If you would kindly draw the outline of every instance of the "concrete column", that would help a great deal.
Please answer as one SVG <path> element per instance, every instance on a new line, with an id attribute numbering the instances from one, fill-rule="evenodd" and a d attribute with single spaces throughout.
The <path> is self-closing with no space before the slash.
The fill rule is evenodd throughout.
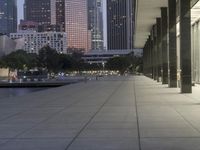
<path id="1" fill-rule="evenodd" d="M 154 76 L 153 70 L 154 70 L 153 57 L 154 59 L 153 54 L 153 38 L 152 33 L 151 31 L 150 42 L 150 63 L 151 61 L 150 66 L 150 70 L 151 74 L 150 72 L 151 76 L 152 80 L 154 78 L 153 74 Z"/>
<path id="2" fill-rule="evenodd" d="M 192 91 L 192 85 L 191 66 L 191 13 L 190 0 L 180 0 L 179 4 L 180 10 L 180 49 L 180 58 L 181 76 L 181 93 L 191 93 Z"/>
<path id="3" fill-rule="evenodd" d="M 151 29 L 151 43 L 150 41 L 151 49 L 151 59 L 152 73 L 152 79 L 154 79 L 154 75 L 155 77 L 154 72 L 154 53 L 153 40 L 153 32 Z"/>
<path id="4" fill-rule="evenodd" d="M 169 67 L 168 77 L 169 77 L 168 81 L 169 87 L 177 87 L 177 50 L 176 33 L 176 1 L 174 0 L 168 0 L 168 33 L 168 41 L 169 41 L 168 45 Z"/>
<path id="5" fill-rule="evenodd" d="M 162 84 L 168 84 L 168 54 L 167 50 L 168 52 L 167 47 L 167 25 L 168 27 L 167 20 L 167 8 L 163 7 L 162 9 L 161 7 L 161 34 L 162 50 Z"/>
<path id="6" fill-rule="evenodd" d="M 143 49 L 143 74 L 146 75 L 147 73 L 147 68 L 146 70 L 147 66 L 147 41 Z"/>
<path id="7" fill-rule="evenodd" d="M 157 80 L 158 74 L 157 69 L 158 71 L 157 66 L 157 45 L 156 30 L 156 25 L 154 25 L 152 29 L 153 41 L 153 67 L 154 65 L 153 70 L 153 75 L 154 73 L 153 77 L 155 77 L 152 79 Z"/>
<path id="8" fill-rule="evenodd" d="M 157 66 L 158 64 L 157 69 L 158 76 L 157 80 L 159 83 L 159 79 L 161 76 L 161 53 L 162 55 L 161 50 L 161 18 L 157 18 L 156 20 L 157 28 Z"/>
<path id="9" fill-rule="evenodd" d="M 147 60 L 148 58 L 147 63 L 147 70 L 148 68 L 147 73 L 148 77 L 151 77 L 151 72 L 152 74 L 151 69 L 151 44 L 150 43 L 151 39 L 149 35 L 148 41 L 147 48 L 148 46 L 147 50 L 148 48 L 147 53 Z"/>

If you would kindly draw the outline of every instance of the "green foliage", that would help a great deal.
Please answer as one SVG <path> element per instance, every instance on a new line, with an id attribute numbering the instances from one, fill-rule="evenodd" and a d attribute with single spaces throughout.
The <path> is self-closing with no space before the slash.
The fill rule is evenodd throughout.
<path id="1" fill-rule="evenodd" d="M 56 73 L 61 71 L 65 72 L 69 71 L 98 70 L 102 70 L 103 68 L 102 64 L 89 64 L 85 63 L 82 59 L 83 54 L 80 52 L 75 52 L 70 55 L 62 54 L 58 54 L 56 50 L 53 49 L 48 46 L 44 47 L 40 50 L 38 55 L 36 54 L 31 54 L 27 53 L 23 50 L 19 50 L 1 58 L 0 61 L 0 67 L 7 67 L 11 69 L 24 70 L 37 68 L 40 69 L 45 69 L 49 72 L 54 72 Z M 135 57 L 133 52 L 127 56 L 121 57 L 116 57 L 109 59 L 105 67 L 105 69 L 112 70 L 119 70 L 122 75 L 125 71 L 131 71 L 129 70 L 140 72 L 142 72 L 143 65 L 141 64 L 143 63 L 142 58 Z"/>
<path id="2" fill-rule="evenodd" d="M 123 74 L 131 64 L 128 58 L 126 57 L 116 57 L 109 59 L 106 65 L 106 68 L 110 70 L 114 70 L 118 71 L 116 70 L 120 71 L 121 74 Z"/>
<path id="3" fill-rule="evenodd" d="M 73 68 L 72 64 L 73 65 L 72 61 L 73 62 L 71 57 L 69 55 L 61 54 L 59 56 L 59 64 L 58 69 L 61 71 L 71 70 Z"/>
<path id="4" fill-rule="evenodd" d="M 142 72 L 143 64 L 142 58 L 134 56 L 134 53 L 130 53 L 129 55 L 122 57 L 116 57 L 109 59 L 106 65 L 106 68 L 110 70 L 116 70 L 120 71 L 121 74 L 124 74 L 125 71 L 133 72 L 134 74 L 135 70 L 137 72 Z"/>
<path id="5" fill-rule="evenodd" d="M 44 47 L 39 51 L 38 59 L 39 63 L 39 67 L 44 68 L 45 68 L 50 72 L 56 72 L 58 68 L 59 64 L 59 56 L 56 50 L 53 49 L 48 46 Z"/>
<path id="6" fill-rule="evenodd" d="M 15 52 L 12 52 L 12 53 L 8 55 L 3 57 L 1 60 L 1 67 L 7 67 L 14 70 L 15 69 L 21 70 L 26 69 L 32 68 L 37 66 L 37 60 L 36 56 L 35 56 L 28 54 L 23 50 L 19 50 Z"/>

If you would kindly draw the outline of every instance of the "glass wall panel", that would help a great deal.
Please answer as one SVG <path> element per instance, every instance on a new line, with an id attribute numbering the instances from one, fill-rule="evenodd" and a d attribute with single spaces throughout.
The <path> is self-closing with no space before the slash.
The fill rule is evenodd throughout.
<path id="1" fill-rule="evenodd" d="M 181 84 L 180 79 L 180 71 L 181 73 L 180 66 L 180 25 L 178 22 L 176 26 L 177 30 L 177 77 L 178 87 L 180 87 L 180 82 Z"/>
<path id="2" fill-rule="evenodd" d="M 193 83 L 200 83 L 200 21 L 199 23 L 200 17 L 200 1 L 194 0 L 192 0 L 194 5 L 191 10 L 191 43 L 192 53 L 191 57 L 192 61 L 192 79 Z M 195 3 L 196 2 L 198 3 Z"/>
<path id="3" fill-rule="evenodd" d="M 200 83 L 200 24 L 198 20 L 197 22 L 193 23 L 191 27 L 192 28 L 191 30 L 192 32 L 191 31 L 192 47 L 192 81 L 195 83 Z"/>
<path id="4" fill-rule="evenodd" d="M 195 76 L 194 69 L 195 71 L 194 63 L 195 59 L 194 58 L 194 26 L 192 26 L 191 31 L 191 49 L 192 63 L 192 80 L 194 80 Z"/>

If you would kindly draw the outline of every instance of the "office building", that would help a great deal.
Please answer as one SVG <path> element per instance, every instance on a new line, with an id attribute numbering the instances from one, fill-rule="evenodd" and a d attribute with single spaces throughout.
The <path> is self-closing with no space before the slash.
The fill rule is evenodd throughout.
<path id="1" fill-rule="evenodd" d="M 51 0 L 51 24 L 61 25 L 62 27 L 62 31 L 65 31 L 65 0 Z"/>
<path id="2" fill-rule="evenodd" d="M 94 50 L 99 50 L 103 49 L 103 44 L 104 46 L 103 39 L 103 19 L 102 4 L 102 0 L 88 0 L 88 28 L 91 32 L 91 48 Z"/>
<path id="3" fill-rule="evenodd" d="M 20 31 L 17 33 L 11 33 L 10 36 L 11 39 L 19 39 L 23 38 L 25 42 L 24 50 L 28 52 L 29 53 L 38 53 L 41 48 L 48 45 L 49 46 L 54 49 L 57 50 L 58 53 L 61 53 L 66 54 L 67 52 L 67 34 L 64 32 L 44 32 L 26 31 Z"/>
<path id="4" fill-rule="evenodd" d="M 43 25 L 46 24 L 44 25 L 48 24 L 47 25 L 51 24 L 51 1 L 49 0 L 25 0 L 24 7 L 24 14 L 25 20 L 32 21 L 39 23 L 39 25 Z"/>
<path id="5" fill-rule="evenodd" d="M 38 26 L 40 25 L 36 22 L 23 20 L 20 20 L 19 29 L 20 30 L 24 30 L 28 31 L 26 30 L 33 31 L 38 31 Z"/>
<path id="6" fill-rule="evenodd" d="M 67 34 L 67 40 L 68 50 L 73 52 L 75 50 L 86 52 L 91 49 L 91 36 L 92 34 L 90 30 L 88 30 L 88 15 L 87 11 L 88 9 L 87 4 L 87 0 L 34 0 L 25 0 L 24 11 L 25 9 L 25 20 L 37 22 L 39 24 L 38 29 L 39 32 L 44 32 L 49 31 L 48 28 L 51 31 L 56 31 L 66 32 Z M 53 25 L 50 29 L 48 25 Z"/>
<path id="7" fill-rule="evenodd" d="M 65 0 L 65 31 L 67 34 L 68 49 L 72 50 L 72 52 L 75 48 L 76 50 L 79 49 L 85 52 L 87 52 L 90 48 L 92 46 L 88 45 L 92 42 L 87 41 L 91 38 L 87 38 L 90 36 L 90 33 L 88 33 L 88 26 L 87 7 L 87 1 L 85 0 Z"/>
<path id="8" fill-rule="evenodd" d="M 115 49 L 111 50 L 108 50 L 106 51 L 102 49 L 103 50 L 92 50 L 88 53 L 84 54 L 84 56 L 82 57 L 85 62 L 91 64 L 102 64 L 104 63 L 105 65 L 110 58 L 119 57 L 123 57 L 128 55 L 132 53 L 134 53 L 134 56 L 137 57 L 141 57 L 142 55 L 142 49 L 133 49 L 129 50 L 127 49 L 123 49 L 117 50 L 119 49 L 113 50 Z"/>
<path id="9" fill-rule="evenodd" d="M 132 49 L 133 47 L 133 35 L 134 19 L 133 15 L 134 7 L 134 2 L 131 0 L 107 0 L 107 33 L 108 49 Z"/>
<path id="10" fill-rule="evenodd" d="M 14 32 L 16 32 L 17 28 L 17 7 L 16 0 L 0 0 L 0 33 L 4 34 L 8 34 Z"/>
<path id="11" fill-rule="evenodd" d="M 60 25 L 55 25 L 51 24 L 51 25 L 46 24 L 40 25 L 36 22 L 23 20 L 20 20 L 19 29 L 19 31 L 29 31 L 44 32 L 51 32 L 49 31 L 54 32 L 62 32 L 62 26 Z"/>
<path id="12" fill-rule="evenodd" d="M 24 39 L 22 38 L 17 39 L 13 40 L 11 39 L 6 35 L 0 35 L 0 57 L 6 55 L 7 55 L 17 50 L 25 48 L 24 47 Z"/>

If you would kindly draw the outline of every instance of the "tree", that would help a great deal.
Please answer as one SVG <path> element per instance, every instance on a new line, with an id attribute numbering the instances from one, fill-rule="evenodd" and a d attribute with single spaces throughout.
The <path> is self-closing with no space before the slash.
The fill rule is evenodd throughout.
<path id="1" fill-rule="evenodd" d="M 39 63 L 39 67 L 45 68 L 50 72 L 57 72 L 59 69 L 59 55 L 56 50 L 55 50 L 48 46 L 46 46 L 42 48 L 39 52 L 38 59 Z"/>
<path id="2" fill-rule="evenodd" d="M 39 55 L 31 53 L 29 54 L 28 54 L 27 58 L 28 56 L 28 61 L 27 65 L 26 65 L 28 69 L 30 69 L 37 68 L 39 63 L 38 56 Z"/>
<path id="3" fill-rule="evenodd" d="M 32 62 L 30 62 L 30 58 L 28 54 L 23 50 L 20 50 L 13 52 L 8 55 L 3 57 L 2 60 L 4 68 L 5 67 L 7 67 L 13 70 L 18 69 L 16 70 L 24 69 L 24 67 L 25 67 Z"/>
<path id="4" fill-rule="evenodd" d="M 120 71 L 120 74 L 124 74 L 124 73 L 128 68 L 131 64 L 129 59 L 127 58 L 129 57 L 115 57 L 110 59 L 109 59 L 107 63 L 106 64 L 106 68 L 110 70 Z"/>
<path id="5" fill-rule="evenodd" d="M 71 70 L 72 68 L 72 62 L 73 64 L 71 56 L 63 54 L 59 54 L 59 67 L 60 71 L 62 71 Z"/>

